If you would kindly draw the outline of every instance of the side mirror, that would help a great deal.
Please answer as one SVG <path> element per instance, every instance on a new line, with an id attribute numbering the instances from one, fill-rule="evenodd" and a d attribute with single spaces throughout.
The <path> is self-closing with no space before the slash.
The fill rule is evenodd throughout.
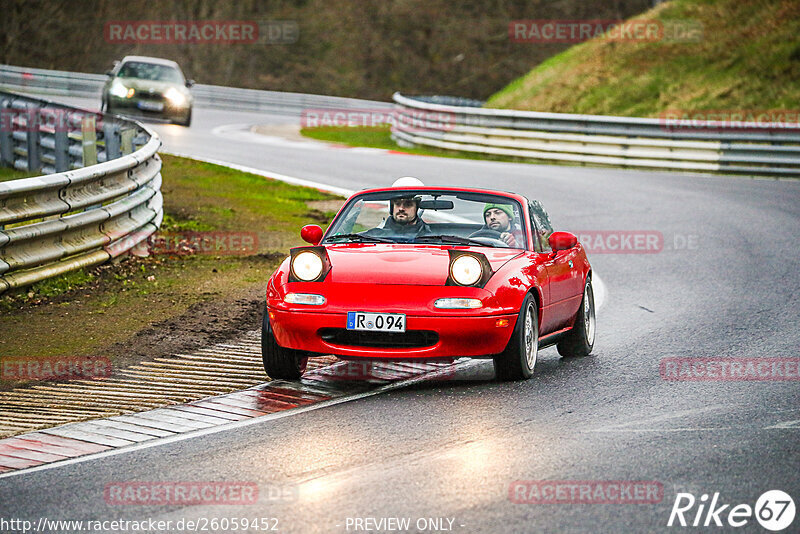
<path id="1" fill-rule="evenodd" d="M 548 239 L 549 245 L 553 251 L 567 250 L 576 246 L 577 244 L 577 238 L 574 234 L 567 232 L 559 231 L 551 234 Z"/>
<path id="2" fill-rule="evenodd" d="M 108 70 L 105 72 L 105 76 L 106 75 L 110 77 L 113 76 L 113 70 Z"/>
<path id="3" fill-rule="evenodd" d="M 190 88 L 194 86 L 195 85 L 195 81 L 191 79 L 190 79 L 185 82 L 185 86 L 188 88 Z"/>
<path id="4" fill-rule="evenodd" d="M 322 238 L 323 232 L 320 226 L 316 225 L 305 225 L 301 230 L 301 238 L 305 241 L 315 246 L 319 244 Z"/>

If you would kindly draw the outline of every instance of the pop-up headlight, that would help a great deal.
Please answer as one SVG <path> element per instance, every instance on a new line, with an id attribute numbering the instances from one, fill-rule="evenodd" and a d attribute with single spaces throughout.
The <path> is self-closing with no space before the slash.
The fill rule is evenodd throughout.
<path id="1" fill-rule="evenodd" d="M 300 247 L 291 249 L 289 282 L 311 282 L 324 280 L 330 268 L 330 262 L 325 247 L 319 246 L 313 247 Z"/>
<path id="2" fill-rule="evenodd" d="M 483 287 L 493 273 L 490 265 L 485 255 L 475 252 L 449 249 L 450 258 L 449 275 L 445 285 L 450 285 Z"/>

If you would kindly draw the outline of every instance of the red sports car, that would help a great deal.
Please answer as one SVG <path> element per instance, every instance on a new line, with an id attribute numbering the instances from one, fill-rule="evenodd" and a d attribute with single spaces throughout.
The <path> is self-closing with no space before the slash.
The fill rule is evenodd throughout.
<path id="1" fill-rule="evenodd" d="M 553 231 L 550 220 L 540 203 L 512 193 L 466 188 L 416 186 L 363 190 L 348 199 L 324 234 L 318 225 L 305 226 L 300 234 L 311 246 L 296 247 L 268 281 L 262 335 L 262 353 L 265 371 L 272 378 L 297 379 L 304 373 L 308 357 L 332 354 L 344 359 L 451 359 L 461 357 L 493 358 L 497 377 L 503 380 L 527 379 L 533 374 L 539 348 L 555 344 L 564 357 L 586 356 L 592 351 L 595 334 L 595 315 L 591 267 L 584 250 L 574 234 Z"/>

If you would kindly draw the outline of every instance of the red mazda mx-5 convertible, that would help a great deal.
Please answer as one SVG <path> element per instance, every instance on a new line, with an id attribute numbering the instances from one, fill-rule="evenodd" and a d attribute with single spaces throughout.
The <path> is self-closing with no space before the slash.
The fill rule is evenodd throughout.
<path id="1" fill-rule="evenodd" d="M 564 357 L 586 356 L 592 351 L 595 334 L 595 315 L 591 267 L 584 250 L 572 233 L 554 231 L 541 204 L 514 193 L 466 188 L 414 186 L 364 190 L 350 197 L 324 234 L 319 225 L 304 226 L 300 235 L 311 245 L 295 248 L 268 281 L 262 336 L 262 353 L 265 371 L 271 378 L 296 379 L 304 373 L 308 358 L 329 353 L 345 359 L 451 359 L 461 357 L 493 358 L 497 377 L 503 380 L 527 379 L 533 374 L 539 348 L 555 344 Z"/>

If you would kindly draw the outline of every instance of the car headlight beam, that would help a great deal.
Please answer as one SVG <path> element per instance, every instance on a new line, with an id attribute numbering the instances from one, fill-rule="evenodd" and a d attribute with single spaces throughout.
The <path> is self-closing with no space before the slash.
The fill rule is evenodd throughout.
<path id="1" fill-rule="evenodd" d="M 133 88 L 130 89 L 123 84 L 117 77 L 112 82 L 108 92 L 113 96 L 120 98 L 124 98 L 132 96 Z"/>
<path id="2" fill-rule="evenodd" d="M 172 105 L 177 106 L 183 106 L 186 102 L 186 96 L 179 91 L 175 87 L 171 87 L 164 93 L 164 96 Z"/>

